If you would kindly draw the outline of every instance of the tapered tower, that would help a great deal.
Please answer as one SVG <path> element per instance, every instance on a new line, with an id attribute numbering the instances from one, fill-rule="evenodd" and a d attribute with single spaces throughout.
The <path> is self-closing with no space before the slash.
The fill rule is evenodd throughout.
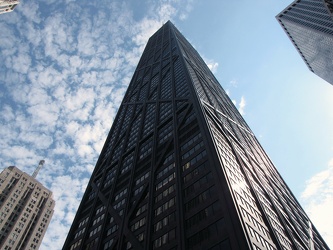
<path id="1" fill-rule="evenodd" d="M 267 156 L 250 129 L 216 79 L 197 52 L 174 26 L 171 22 L 168 22 L 150 38 L 132 79 L 105 143 L 65 243 L 63 249 L 203 249 L 329 249 L 326 245 L 297 201 Z"/>

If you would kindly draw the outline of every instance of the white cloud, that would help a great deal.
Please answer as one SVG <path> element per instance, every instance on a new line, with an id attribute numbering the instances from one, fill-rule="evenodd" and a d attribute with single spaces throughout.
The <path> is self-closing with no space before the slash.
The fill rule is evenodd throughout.
<path id="1" fill-rule="evenodd" d="M 203 59 L 208 67 L 212 72 L 213 73 L 215 74 L 217 72 L 218 66 L 219 65 L 217 61 L 216 63 L 216 61 L 212 59 L 208 59 L 203 56 Z"/>
<path id="2" fill-rule="evenodd" d="M 68 144 L 62 141 L 57 140 L 56 144 L 52 151 L 52 155 L 61 155 L 74 156 L 74 151 L 73 147 L 72 147 Z"/>
<path id="3" fill-rule="evenodd" d="M 41 20 L 39 11 L 39 7 L 38 4 L 34 2 L 30 2 L 29 7 L 30 8 L 17 8 L 17 12 L 18 11 L 22 12 L 23 16 L 24 16 L 28 19 L 27 20 L 37 23 L 39 23 Z"/>
<path id="4" fill-rule="evenodd" d="M 244 96 L 241 96 L 241 99 L 238 105 L 237 106 L 237 101 L 234 99 L 232 99 L 232 102 L 237 108 L 241 115 L 245 115 L 245 111 L 246 101 Z M 227 90 L 226 92 L 228 96 L 229 95 L 230 97 L 230 91 Z"/>
<path id="5" fill-rule="evenodd" d="M 56 201 L 55 211 L 49 228 L 53 230 L 47 230 L 46 234 L 43 241 L 43 248 L 60 249 L 65 241 L 66 235 L 68 231 L 80 202 L 82 192 L 85 188 L 89 179 L 80 179 L 74 178 L 68 175 L 63 176 L 59 176 L 53 179 L 52 184 L 50 189 L 53 191 L 53 196 Z"/>
<path id="6" fill-rule="evenodd" d="M 218 66 L 219 65 L 217 61 L 216 63 L 213 59 L 208 59 L 204 57 L 203 58 L 203 59 L 208 67 L 212 72 L 213 73 L 215 74 L 217 72 Z"/>
<path id="7" fill-rule="evenodd" d="M 11 65 L 12 69 L 18 72 L 23 73 L 27 73 L 29 69 L 31 66 L 31 59 L 29 55 L 21 52 L 18 56 L 12 58 L 12 63 Z"/>
<path id="8" fill-rule="evenodd" d="M 330 220 L 333 209 L 333 159 L 331 159 L 326 170 L 319 172 L 306 182 L 306 187 L 301 196 L 302 203 L 304 204 L 304 208 L 315 226 L 328 245 L 333 248 L 333 220 Z"/>
<path id="9" fill-rule="evenodd" d="M 8 105 L 4 105 L 2 108 L 1 112 L 3 115 L 3 119 L 7 122 L 8 122 L 15 119 L 15 115 L 12 107 Z"/>
<path id="10" fill-rule="evenodd" d="M 47 135 L 44 133 L 30 131 L 27 133 L 21 133 L 18 138 L 24 138 L 25 143 L 30 143 L 32 148 L 39 150 L 42 149 L 48 149 L 53 142 L 53 138 L 51 136 Z"/>
<path id="11" fill-rule="evenodd" d="M 181 10 L 180 14 L 179 16 L 180 20 L 184 20 L 188 18 L 189 15 L 193 8 L 194 0 L 188 0 L 181 4 L 186 7 L 185 8 Z"/>
<path id="12" fill-rule="evenodd" d="M 238 81 L 235 79 L 232 80 L 228 83 L 233 87 L 237 87 L 238 85 Z"/>
<path id="13" fill-rule="evenodd" d="M 47 126 L 51 126 L 50 128 L 54 127 L 59 117 L 59 107 L 56 106 L 58 105 L 52 104 L 46 104 L 48 105 L 42 104 L 37 104 L 39 105 L 32 106 L 27 109 L 27 112 L 31 114 L 33 117 L 33 124 L 38 125 Z"/>
<path id="14" fill-rule="evenodd" d="M 243 97 L 242 95 L 241 100 L 239 104 L 239 108 L 238 109 L 241 115 L 244 115 L 245 114 L 244 110 L 246 105 L 246 102 L 244 96 Z"/>
<path id="15" fill-rule="evenodd" d="M 166 4 L 159 6 L 158 13 L 158 14 L 161 20 L 167 20 L 171 18 L 177 11 L 175 7 L 170 4 Z"/>

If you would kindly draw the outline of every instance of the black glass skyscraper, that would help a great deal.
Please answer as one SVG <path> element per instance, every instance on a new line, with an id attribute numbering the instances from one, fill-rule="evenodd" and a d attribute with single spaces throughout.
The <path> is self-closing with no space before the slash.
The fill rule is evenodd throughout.
<path id="1" fill-rule="evenodd" d="M 168 22 L 150 38 L 129 86 L 97 163 L 65 243 L 64 249 L 202 249 L 206 250 L 247 249 L 329 249 L 267 156 L 248 126 L 200 56 L 171 22 Z"/>
<path id="2" fill-rule="evenodd" d="M 332 84 L 333 84 L 333 4 L 332 0 L 296 0 L 280 13 L 276 17 L 279 22 L 310 70 L 323 79 Z"/>

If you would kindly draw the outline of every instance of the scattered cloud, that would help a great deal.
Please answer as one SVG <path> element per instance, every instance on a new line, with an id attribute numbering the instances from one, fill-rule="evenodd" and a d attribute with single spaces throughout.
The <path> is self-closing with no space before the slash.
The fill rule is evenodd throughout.
<path id="1" fill-rule="evenodd" d="M 185 20 L 187 19 L 189 14 L 192 10 L 193 8 L 194 0 L 188 0 L 187 2 L 186 0 L 185 6 L 184 4 L 185 8 L 183 8 L 179 16 L 180 20 Z"/>
<path id="2" fill-rule="evenodd" d="M 203 56 L 202 57 L 204 61 L 208 67 L 212 72 L 213 73 L 215 74 L 217 71 L 219 65 L 218 62 L 214 61 L 216 60 L 205 58 L 207 57 Z"/>
<path id="3" fill-rule="evenodd" d="M 213 61 L 214 60 L 209 60 L 207 61 L 206 62 L 206 63 L 210 70 L 214 73 L 218 72 L 217 71 L 218 65 L 218 63 Z"/>
<path id="4" fill-rule="evenodd" d="M 245 114 L 244 110 L 246 105 L 246 102 L 244 96 L 242 96 L 240 101 L 238 109 L 241 115 L 244 115 Z"/>
<path id="5" fill-rule="evenodd" d="M 229 84 L 230 85 L 233 87 L 237 87 L 238 85 L 238 81 L 235 79 L 234 79 L 230 81 Z"/>
<path id="6" fill-rule="evenodd" d="M 243 97 L 242 95 L 238 105 L 238 102 L 234 99 L 231 100 L 232 102 L 236 107 L 240 113 L 241 115 L 245 115 L 245 111 L 246 101 L 244 95 Z M 226 92 L 229 97 L 230 97 L 230 92 L 228 89 Z"/>
<path id="7" fill-rule="evenodd" d="M 330 218 L 332 213 L 333 207 L 333 159 L 331 159 L 326 170 L 320 172 L 316 174 L 306 182 L 306 186 L 301 196 L 301 200 L 304 205 L 304 208 L 315 226 L 328 245 L 332 247 L 333 245 L 333 222 Z"/>
<path id="8" fill-rule="evenodd" d="M 149 1 L 149 9 L 142 8 L 141 19 L 135 19 L 130 5 L 121 1 L 100 1 L 96 3 L 84 0 L 79 2 L 69 0 L 41 2 L 33 0 L 28 3 L 23 1 L 12 13 L 0 16 L 0 55 L 2 59 L 0 63 L 0 121 L 2 125 L 0 132 L 1 169 L 14 164 L 27 173 L 32 173 L 40 160 L 46 159 L 45 166 L 38 176 L 38 180 L 52 190 L 56 205 L 54 215 L 40 249 L 61 249 L 65 238 L 106 137 L 142 52 L 149 37 L 168 20 L 185 20 L 193 7 L 193 0 L 169 0 L 154 2 Z M 217 63 L 212 63 L 213 70 L 217 68 Z"/>

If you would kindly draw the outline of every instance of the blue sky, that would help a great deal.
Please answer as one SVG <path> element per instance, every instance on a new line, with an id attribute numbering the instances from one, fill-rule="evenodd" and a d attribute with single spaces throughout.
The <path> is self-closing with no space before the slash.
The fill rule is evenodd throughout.
<path id="1" fill-rule="evenodd" d="M 41 159 L 47 161 L 37 179 L 53 191 L 56 204 L 54 216 L 42 244 L 41 249 L 57 249 L 61 248 L 105 139 L 147 40 L 163 23 L 170 19 L 196 48 L 210 66 L 223 87 L 239 109 L 281 174 L 329 245 L 333 247 L 333 222 L 327 220 L 333 208 L 333 86 L 310 72 L 276 20 L 275 15 L 290 4 L 290 0 L 225 1 L 219 0 L 141 0 L 115 1 L 57 0 L 39 1 L 31 0 L 22 2 L 13 12 L 0 16 L 0 123 L 0 146 L 1 170 L 13 164 L 31 175 Z"/>

